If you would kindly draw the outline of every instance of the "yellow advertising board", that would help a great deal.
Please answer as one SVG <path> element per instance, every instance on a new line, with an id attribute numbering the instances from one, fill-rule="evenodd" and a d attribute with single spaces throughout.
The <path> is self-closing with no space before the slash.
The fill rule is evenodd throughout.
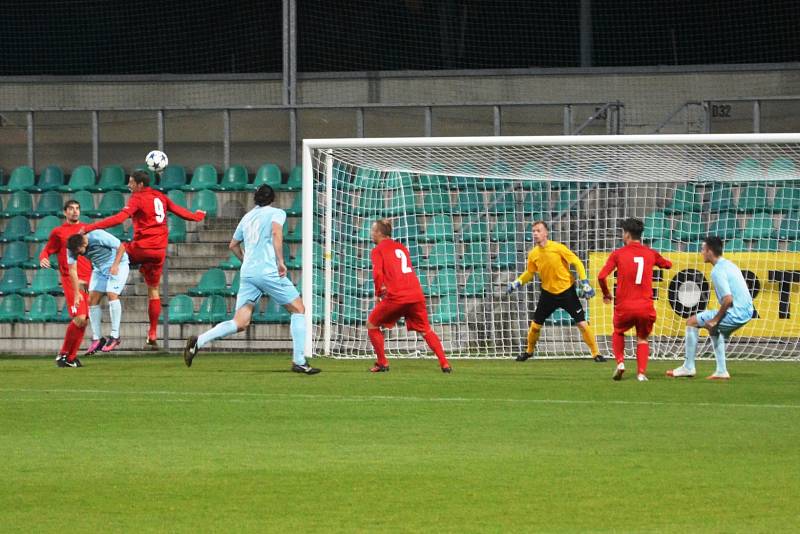
<path id="1" fill-rule="evenodd" d="M 753 298 L 756 315 L 746 326 L 737 331 L 736 335 L 758 337 L 800 337 L 800 252 L 730 252 L 724 256 L 737 265 L 743 273 Z M 675 252 L 666 252 L 662 254 L 674 264 L 670 270 L 654 270 L 654 303 L 658 318 L 652 335 L 679 336 L 684 334 L 685 318 L 700 311 L 719 308 L 710 274 L 712 265 L 704 263 L 699 253 Z M 598 289 L 598 296 L 590 300 L 589 319 L 598 335 L 612 335 L 613 305 L 605 305 Z M 589 254 L 589 279 L 594 282 L 610 254 L 606 252 Z M 613 274 L 608 279 L 610 288 L 614 287 L 615 278 Z"/>

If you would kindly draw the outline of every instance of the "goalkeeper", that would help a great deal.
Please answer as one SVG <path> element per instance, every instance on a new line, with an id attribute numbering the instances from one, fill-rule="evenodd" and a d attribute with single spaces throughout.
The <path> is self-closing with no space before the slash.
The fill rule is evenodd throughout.
<path id="1" fill-rule="evenodd" d="M 539 273 L 542 289 L 527 336 L 527 350 L 517 357 L 516 361 L 525 361 L 532 357 L 534 349 L 545 321 L 557 308 L 562 308 L 573 318 L 595 362 L 606 362 L 605 358 L 601 355 L 593 332 L 585 318 L 585 314 L 577 293 L 581 292 L 585 298 L 591 298 L 596 293 L 589 284 L 584 266 L 578 257 L 563 244 L 548 240 L 548 225 L 542 220 L 534 222 L 532 227 L 534 246 L 528 254 L 526 271 L 509 284 L 507 292 L 511 293 L 533 280 L 535 273 Z M 576 292 L 575 280 L 569 269 L 569 264 L 574 267 L 580 278 Z"/>

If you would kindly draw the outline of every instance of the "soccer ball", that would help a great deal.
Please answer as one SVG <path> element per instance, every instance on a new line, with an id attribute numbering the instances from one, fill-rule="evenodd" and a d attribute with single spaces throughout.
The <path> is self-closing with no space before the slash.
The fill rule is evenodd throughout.
<path id="1" fill-rule="evenodd" d="M 167 155 L 163 152 L 158 150 L 153 150 L 146 155 L 145 162 L 148 168 L 149 169 L 154 172 L 162 172 L 168 164 L 168 159 Z"/>

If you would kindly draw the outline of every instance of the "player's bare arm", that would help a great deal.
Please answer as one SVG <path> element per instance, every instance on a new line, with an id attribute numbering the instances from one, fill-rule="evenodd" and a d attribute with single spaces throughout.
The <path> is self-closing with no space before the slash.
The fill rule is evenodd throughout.
<path id="1" fill-rule="evenodd" d="M 275 250 L 277 266 L 278 266 L 278 273 L 281 278 L 287 275 L 287 269 L 284 261 L 283 250 L 283 238 L 282 225 L 278 223 L 272 222 L 272 228 L 273 246 Z"/>
<path id="2" fill-rule="evenodd" d="M 115 258 L 111 266 L 109 271 L 112 276 L 116 276 L 119 272 L 119 266 L 122 258 L 125 253 L 125 248 L 123 244 L 118 247 L 116 253 Z"/>
<path id="3" fill-rule="evenodd" d="M 73 305 L 76 307 L 80 305 L 83 299 L 80 289 L 80 282 L 78 276 L 77 266 L 77 262 L 69 266 L 70 281 L 71 281 L 74 293 L 74 301 Z"/>
<path id="4" fill-rule="evenodd" d="M 242 242 L 233 238 L 229 244 L 229 248 L 236 257 L 242 262 L 244 257 L 244 252 L 241 244 Z"/>

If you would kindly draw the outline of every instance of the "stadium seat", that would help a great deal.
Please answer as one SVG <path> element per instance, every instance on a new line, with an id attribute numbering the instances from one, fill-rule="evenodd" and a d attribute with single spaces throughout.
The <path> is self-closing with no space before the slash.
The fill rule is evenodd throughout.
<path id="1" fill-rule="evenodd" d="M 392 216 L 413 215 L 417 213 L 418 209 L 416 201 L 416 196 L 412 187 L 406 187 L 408 188 L 397 189 L 393 190 L 389 203 L 388 213 Z"/>
<path id="2" fill-rule="evenodd" d="M 0 295 L 16 294 L 20 292 L 20 290 L 27 288 L 28 282 L 24 271 L 18 267 L 6 269 L 0 282 Z"/>
<path id="3" fill-rule="evenodd" d="M 453 223 L 451 215 L 435 215 L 428 221 L 424 232 L 418 237 L 419 241 L 426 243 L 444 241 L 449 241 L 454 238 Z"/>
<path id="4" fill-rule="evenodd" d="M 459 193 L 455 204 L 452 209 L 452 213 L 460 214 L 479 213 L 484 213 L 484 200 L 482 192 L 474 190 L 462 190 Z"/>
<path id="5" fill-rule="evenodd" d="M 519 224 L 517 218 L 512 215 L 499 218 L 494 225 L 491 232 L 491 240 L 495 242 L 501 242 L 514 241 L 516 238 Z"/>
<path id="6" fill-rule="evenodd" d="M 794 252 L 800 252 L 800 241 L 792 241 L 790 242 L 789 242 L 787 247 L 787 251 Z"/>
<path id="7" fill-rule="evenodd" d="M 558 198 L 553 207 L 553 212 L 557 214 L 577 211 L 580 198 L 580 191 L 576 184 L 564 184 L 558 194 Z"/>
<path id="8" fill-rule="evenodd" d="M 202 275 L 197 285 L 188 289 L 187 294 L 195 296 L 222 295 L 226 293 L 227 285 L 226 278 L 223 270 L 218 268 L 211 268 Z"/>
<path id="9" fill-rule="evenodd" d="M 225 297 L 215 294 L 204 298 L 200 305 L 200 307 L 196 317 L 197 322 L 202 323 L 217 323 L 225 320 L 229 318 L 227 310 L 227 305 Z"/>
<path id="10" fill-rule="evenodd" d="M 441 296 L 458 293 L 458 288 L 457 275 L 454 268 L 445 268 L 438 271 L 434 279 L 429 288 L 429 295 L 434 296 Z"/>
<path id="11" fill-rule="evenodd" d="M 772 212 L 786 213 L 796 209 L 800 209 L 800 183 L 796 183 L 777 188 L 772 204 Z"/>
<path id="12" fill-rule="evenodd" d="M 465 267 L 483 268 L 490 264 L 488 245 L 484 243 L 469 243 L 466 244 L 461 264 Z"/>
<path id="13" fill-rule="evenodd" d="M 709 211 L 714 212 L 728 211 L 734 208 L 733 196 L 732 194 L 733 190 L 732 185 L 720 183 L 715 183 L 710 186 L 710 190 L 708 202 L 708 207 Z"/>
<path id="14" fill-rule="evenodd" d="M 124 191 L 128 191 L 127 183 L 128 183 L 124 169 L 118 165 L 111 165 L 103 168 L 97 184 L 88 188 L 88 190 L 93 192 Z"/>
<path id="15" fill-rule="evenodd" d="M 53 190 L 57 190 L 64 185 L 64 177 L 62 169 L 55 165 L 50 165 L 43 170 L 36 185 L 28 188 L 29 191 L 36 192 L 41 192 Z"/>
<path id="16" fill-rule="evenodd" d="M 363 167 L 359 167 L 356 171 L 355 178 L 353 182 L 353 187 L 356 189 L 382 189 L 382 183 L 379 170 L 369 169 Z"/>
<path id="17" fill-rule="evenodd" d="M 755 251 L 764 252 L 777 252 L 779 249 L 779 243 L 777 239 L 771 238 L 765 238 L 763 239 L 758 239 L 754 241 L 752 247 L 751 245 L 751 250 Z"/>
<path id="18" fill-rule="evenodd" d="M 449 192 L 443 191 L 433 191 L 429 193 L 426 193 L 423 197 L 422 213 L 431 215 L 436 214 L 444 214 L 451 213 L 452 209 Z"/>
<path id="19" fill-rule="evenodd" d="M 463 322 L 463 315 L 459 303 L 459 299 L 457 295 L 446 295 L 439 300 L 431 317 L 431 322 L 435 324 L 448 324 Z"/>
<path id="20" fill-rule="evenodd" d="M 90 217 L 96 216 L 97 211 L 95 205 L 94 197 L 92 193 L 86 190 L 80 190 L 72 193 L 68 196 L 68 200 L 74 200 L 78 202 L 80 206 L 81 214 Z M 61 215 L 63 212 L 63 203 L 59 212 L 57 215 Z"/>
<path id="21" fill-rule="evenodd" d="M 648 246 L 654 250 L 661 252 L 666 251 L 674 251 L 675 247 L 672 241 L 668 239 L 656 239 L 649 242 Z"/>
<path id="22" fill-rule="evenodd" d="M 95 185 L 96 175 L 94 169 L 86 165 L 76 167 L 73 170 L 68 183 L 58 188 L 59 191 L 66 192 L 72 192 L 84 190 L 90 190 Z"/>
<path id="23" fill-rule="evenodd" d="M 360 227 L 357 232 L 352 233 L 348 233 L 345 228 L 345 235 L 348 239 L 363 242 L 367 242 L 371 241 L 370 234 L 373 221 L 369 219 L 362 220 L 362 222 Z"/>
<path id="24" fill-rule="evenodd" d="M 697 212 L 701 211 L 702 204 L 701 201 L 701 196 L 698 192 L 694 184 L 682 184 L 677 186 L 672 201 L 663 211 L 668 214 L 676 214 Z"/>
<path id="25" fill-rule="evenodd" d="M 425 191 L 445 191 L 448 187 L 448 181 L 445 176 L 434 174 L 420 174 L 417 183 L 416 188 Z"/>
<path id="26" fill-rule="evenodd" d="M 750 184 L 741 189 L 736 209 L 741 213 L 752 213 L 767 210 L 767 191 L 765 187 L 760 185 Z"/>
<path id="27" fill-rule="evenodd" d="M 344 295 L 357 296 L 359 292 L 358 274 L 356 270 L 351 268 L 345 268 L 333 273 L 332 282 L 332 289 L 333 293 L 340 296 Z"/>
<path id="28" fill-rule="evenodd" d="M 96 213 L 98 216 L 105 217 L 119 213 L 125 205 L 124 197 L 120 191 L 113 190 L 105 193 L 97 206 Z"/>
<path id="29" fill-rule="evenodd" d="M 121 241 L 126 242 L 132 240 L 132 234 L 130 230 L 126 225 L 120 224 L 105 229 L 105 231 L 112 235 Z"/>
<path id="30" fill-rule="evenodd" d="M 524 253 L 517 250 L 517 245 L 513 242 L 502 242 L 500 246 L 499 250 L 492 263 L 492 268 L 497 269 L 512 270 L 516 268 L 516 266 L 524 261 Z"/>
<path id="31" fill-rule="evenodd" d="M 184 208 L 188 208 L 187 200 L 186 199 L 186 194 L 182 190 L 178 189 L 172 189 L 166 194 L 170 201 Z"/>
<path id="32" fill-rule="evenodd" d="M 722 212 L 717 214 L 708 227 L 708 235 L 715 235 L 720 237 L 723 239 L 729 239 L 737 236 L 741 231 L 739 223 L 735 212 Z"/>
<path id="33" fill-rule="evenodd" d="M 286 324 L 290 323 L 291 319 L 290 313 L 274 299 L 265 299 L 264 310 L 262 316 L 262 321 L 269 324 Z"/>
<path id="34" fill-rule="evenodd" d="M 302 209 L 303 201 L 302 194 L 297 193 L 299 194 L 295 194 L 293 201 L 291 206 L 285 209 L 287 215 L 297 216 L 302 215 Z"/>
<path id="35" fill-rule="evenodd" d="M 436 269 L 457 266 L 457 260 L 455 246 L 452 242 L 443 241 L 435 244 L 433 246 L 430 250 L 426 259 L 421 264 L 422 267 L 432 269 Z"/>
<path id="36" fill-rule="evenodd" d="M 234 165 L 226 169 L 216 187 L 216 190 L 221 191 L 243 191 L 247 190 L 248 182 L 248 175 L 246 167 L 242 165 Z"/>
<path id="37" fill-rule="evenodd" d="M 672 236 L 673 239 L 681 241 L 696 241 L 702 238 L 704 234 L 704 227 L 701 221 L 701 214 L 686 212 L 675 222 L 675 229 Z"/>
<path id="38" fill-rule="evenodd" d="M 204 190 L 212 190 L 217 189 L 218 183 L 218 175 L 214 166 L 210 164 L 204 164 L 195 168 L 190 182 L 180 188 L 184 191 L 188 191 L 192 192 Z"/>
<path id="39" fill-rule="evenodd" d="M 490 279 L 490 274 L 481 268 L 476 268 L 467 278 L 463 292 L 464 296 L 471 297 L 481 297 L 485 295 Z"/>
<path id="40" fill-rule="evenodd" d="M 750 247 L 746 244 L 744 240 L 740 238 L 735 238 L 724 242 L 724 252 L 737 252 L 748 251 Z"/>
<path id="41" fill-rule="evenodd" d="M 284 186 L 285 191 L 298 191 L 302 190 L 303 181 L 302 174 L 302 167 L 298 165 L 293 168 L 290 172 L 288 177 L 287 182 Z"/>
<path id="42" fill-rule="evenodd" d="M 290 227 L 288 221 L 284 226 L 284 241 L 291 243 L 298 243 L 302 242 L 302 220 L 299 220 Z"/>
<path id="43" fill-rule="evenodd" d="M 20 241 L 14 241 L 5 245 L 2 256 L 0 259 L 0 268 L 6 269 L 14 267 L 22 267 L 25 263 L 29 261 L 29 253 L 28 244 Z"/>
<path id="44" fill-rule="evenodd" d="M 52 294 L 39 294 L 32 302 L 30 311 L 26 318 L 28 322 L 42 323 L 59 321 L 59 312 L 56 299 Z"/>
<path id="45" fill-rule="evenodd" d="M 541 191 L 545 186 L 548 179 L 547 172 L 544 167 L 538 161 L 532 161 L 525 164 L 522 169 L 522 174 L 529 179 L 521 181 L 521 186 L 524 191 Z"/>
<path id="46" fill-rule="evenodd" d="M 63 199 L 60 192 L 53 190 L 44 192 L 40 195 L 39 200 L 34 210 L 30 212 L 30 216 L 36 218 L 41 218 L 50 215 L 57 216 L 61 214 L 63 210 Z"/>
<path id="47" fill-rule="evenodd" d="M 63 224 L 60 218 L 49 214 L 38 222 L 35 232 L 24 237 L 24 241 L 31 242 L 44 242 L 48 240 L 53 229 Z"/>
<path id="48" fill-rule="evenodd" d="M 234 276 L 231 282 L 230 286 L 227 287 L 224 294 L 227 296 L 235 296 L 238 294 L 240 286 L 240 272 L 237 271 Z"/>
<path id="49" fill-rule="evenodd" d="M 176 295 L 170 298 L 168 310 L 169 318 L 170 323 L 181 324 L 194 322 L 195 320 L 194 306 L 192 298 L 187 295 Z"/>
<path id="50" fill-rule="evenodd" d="M 168 241 L 171 243 L 182 243 L 186 241 L 187 232 L 185 220 L 173 214 L 168 214 Z"/>
<path id="51" fill-rule="evenodd" d="M 228 259 L 221 262 L 217 265 L 220 269 L 231 270 L 239 269 L 242 264 L 241 260 L 232 253 L 234 252 L 230 252 Z"/>
<path id="52" fill-rule="evenodd" d="M 20 295 L 12 294 L 7 294 L 0 302 L 0 322 L 5 323 L 10 323 L 21 322 L 25 320 L 25 307 L 24 300 Z"/>
<path id="53" fill-rule="evenodd" d="M 266 163 L 260 167 L 257 171 L 252 184 L 247 185 L 247 189 L 253 191 L 262 185 L 268 185 L 276 191 L 280 191 L 284 190 L 282 182 L 282 177 L 280 169 L 278 166 L 272 163 Z"/>
<path id="54" fill-rule="evenodd" d="M 186 171 L 183 166 L 170 164 L 166 167 L 161 175 L 160 182 L 157 187 L 159 190 L 168 192 L 175 189 L 180 189 L 187 185 L 187 180 Z"/>
<path id="55" fill-rule="evenodd" d="M 451 190 L 470 190 L 476 187 L 475 183 L 481 181 L 481 174 L 476 166 L 471 163 L 463 163 L 457 167 L 456 175 L 449 178 L 448 185 Z"/>
<path id="56" fill-rule="evenodd" d="M 363 307 L 363 303 L 362 299 L 349 299 L 333 309 L 332 318 L 334 323 L 340 323 L 352 325 L 360 325 L 364 323 L 367 315 L 362 311 Z M 288 317 L 285 322 L 289 322 Z"/>
<path id="57" fill-rule="evenodd" d="M 540 190 L 526 192 L 523 198 L 522 209 L 526 217 L 534 219 L 538 217 L 531 217 L 534 215 L 541 215 L 550 212 L 549 192 Z"/>
<path id="58" fill-rule="evenodd" d="M 646 216 L 644 220 L 644 231 L 642 236 L 643 240 L 648 241 L 665 238 L 670 240 L 671 236 L 671 227 L 665 213 L 661 211 L 656 211 Z"/>
<path id="59" fill-rule="evenodd" d="M 27 216 L 31 214 L 33 210 L 33 202 L 31 194 L 29 192 L 22 190 L 15 190 L 10 196 L 4 210 L 0 212 L 0 216 L 5 217 L 14 217 L 19 215 L 23 215 Z"/>
<path id="60" fill-rule="evenodd" d="M 763 176 L 763 172 L 761 167 L 761 163 L 757 160 L 752 158 L 745 158 L 736 167 L 734 173 L 734 181 L 739 182 L 750 182 L 754 180 L 760 180 Z"/>
<path id="61" fill-rule="evenodd" d="M 383 215 L 385 210 L 385 200 L 383 191 L 375 189 L 367 189 L 360 192 L 358 197 L 358 201 L 352 212 L 357 215 L 370 218 L 374 218 L 379 215 Z M 295 201 L 292 206 L 287 210 L 287 214 L 293 214 L 298 215 L 302 213 L 302 200 L 297 201 L 303 197 L 298 193 L 295 197 Z M 294 213 L 289 213 L 289 210 L 294 210 Z M 300 204 L 298 209 L 295 205 Z"/>
<path id="62" fill-rule="evenodd" d="M 775 237 L 777 233 L 773 226 L 773 218 L 770 213 L 762 212 L 754 214 L 746 223 L 744 231 L 742 235 L 743 239 L 750 240 L 762 239 Z"/>
<path id="63" fill-rule="evenodd" d="M 29 287 L 19 289 L 18 293 L 25 295 L 54 294 L 62 294 L 63 292 L 60 283 L 60 277 L 58 271 L 51 269 L 41 269 L 36 271 Z"/>
<path id="64" fill-rule="evenodd" d="M 479 214 L 474 214 L 462 221 L 460 232 L 460 240 L 467 243 L 476 242 L 484 242 L 489 241 L 489 225 L 485 218 Z"/>
<path id="65" fill-rule="evenodd" d="M 9 220 L 6 225 L 0 238 L 0 242 L 4 243 L 22 240 L 31 233 L 29 221 L 24 215 L 17 215 Z"/>
<path id="66" fill-rule="evenodd" d="M 215 192 L 210 190 L 202 190 L 195 193 L 192 200 L 191 211 L 204 210 L 209 218 L 214 218 L 217 216 L 218 202 Z"/>
<path id="67" fill-rule="evenodd" d="M 783 217 L 778 232 L 778 238 L 784 240 L 795 240 L 800 239 L 800 212 L 796 211 L 786 216 Z"/>
<path id="68" fill-rule="evenodd" d="M 788 158 L 777 158 L 770 163 L 767 172 L 767 179 L 771 181 L 777 182 L 789 180 L 797 180 L 800 176 L 797 175 L 795 164 L 793 160 Z"/>
<path id="69" fill-rule="evenodd" d="M 0 192 L 11 193 L 18 191 L 28 190 L 35 186 L 35 174 L 32 168 L 28 166 L 20 166 L 13 170 L 10 176 L 8 184 L 0 188 Z"/>
<path id="70" fill-rule="evenodd" d="M 514 192 L 500 192 L 498 191 L 492 195 L 489 204 L 489 209 L 490 213 L 499 214 L 516 214 L 516 198 Z"/>
<path id="71" fill-rule="evenodd" d="M 46 245 L 46 242 L 42 242 L 35 247 L 35 250 L 28 260 L 24 261 L 20 266 L 26 269 L 40 269 L 39 260 L 39 256 Z M 51 268 L 58 269 L 58 262 L 56 253 L 49 256 Z M 24 245 L 26 250 L 29 248 L 27 243 Z"/>
<path id="72" fill-rule="evenodd" d="M 394 219 L 393 234 L 393 238 L 402 242 L 407 243 L 418 238 L 420 231 L 416 215 L 400 215 Z"/>

